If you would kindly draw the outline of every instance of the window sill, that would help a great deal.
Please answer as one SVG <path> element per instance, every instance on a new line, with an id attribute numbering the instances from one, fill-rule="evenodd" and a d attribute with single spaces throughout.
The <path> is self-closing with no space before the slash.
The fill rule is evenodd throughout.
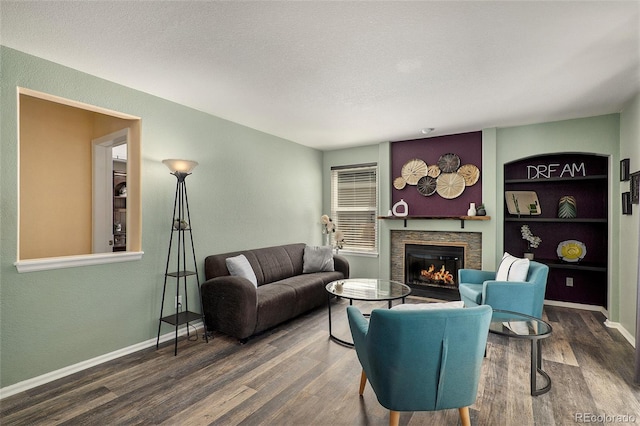
<path id="1" fill-rule="evenodd" d="M 66 268 L 104 264 L 140 260 L 145 252 L 129 252 L 107 253 L 70 256 L 56 257 L 16 261 L 14 265 L 19 273 L 41 271 Z"/>
<path id="2" fill-rule="evenodd" d="M 338 255 L 366 257 L 376 258 L 380 255 L 378 253 L 362 252 L 343 250 L 339 250 Z"/>

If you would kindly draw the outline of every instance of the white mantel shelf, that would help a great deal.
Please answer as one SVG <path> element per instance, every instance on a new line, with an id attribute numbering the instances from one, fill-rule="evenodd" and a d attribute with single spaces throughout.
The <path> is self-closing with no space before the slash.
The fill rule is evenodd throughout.
<path id="1" fill-rule="evenodd" d="M 464 229 L 464 225 L 466 220 L 480 221 L 487 221 L 492 218 L 489 216 L 406 216 L 402 217 L 398 216 L 378 216 L 378 219 L 385 220 L 404 220 L 404 226 L 406 229 L 408 220 L 460 220 L 461 225 L 461 229 Z"/>

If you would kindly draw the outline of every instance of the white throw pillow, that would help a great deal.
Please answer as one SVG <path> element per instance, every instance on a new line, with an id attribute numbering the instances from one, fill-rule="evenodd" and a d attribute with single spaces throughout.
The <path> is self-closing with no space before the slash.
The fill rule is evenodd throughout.
<path id="1" fill-rule="evenodd" d="M 229 271 L 230 275 L 235 276 L 242 277 L 248 279 L 257 289 L 257 279 L 255 273 L 252 268 L 247 258 L 243 255 L 237 255 L 239 256 L 227 258 L 225 261 L 227 268 Z"/>
<path id="2" fill-rule="evenodd" d="M 332 246 L 305 246 L 303 258 L 303 273 L 326 272 L 334 271 L 334 263 L 332 250 Z"/>
<path id="3" fill-rule="evenodd" d="M 396 310 L 434 310 L 441 309 L 464 308 L 464 301 L 452 301 L 454 302 L 434 303 L 406 304 L 399 304 L 392 307 L 391 309 Z"/>
<path id="4" fill-rule="evenodd" d="M 513 256 L 506 252 L 505 252 L 497 271 L 496 278 L 497 281 L 526 281 L 527 276 L 530 263 L 529 259 L 524 258 L 524 259 Z"/>

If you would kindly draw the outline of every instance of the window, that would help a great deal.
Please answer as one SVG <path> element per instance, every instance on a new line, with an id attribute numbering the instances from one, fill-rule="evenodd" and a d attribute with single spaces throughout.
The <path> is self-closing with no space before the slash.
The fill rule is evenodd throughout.
<path id="1" fill-rule="evenodd" d="M 347 251 L 370 254 L 377 254 L 377 164 L 370 164 L 336 167 L 332 167 L 331 178 L 331 214 L 338 230 L 344 233 L 345 243 L 343 249 Z"/>

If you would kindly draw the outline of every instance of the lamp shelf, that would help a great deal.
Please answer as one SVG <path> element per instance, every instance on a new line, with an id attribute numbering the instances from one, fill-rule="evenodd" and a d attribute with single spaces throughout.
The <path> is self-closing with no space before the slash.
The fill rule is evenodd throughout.
<path id="1" fill-rule="evenodd" d="M 545 218 L 526 216 L 522 216 L 520 217 L 506 217 L 504 222 L 535 222 L 558 223 L 606 223 L 609 221 L 605 218 L 573 218 L 569 219 L 557 218 Z"/>
<path id="2" fill-rule="evenodd" d="M 184 311 L 177 314 L 171 315 L 161 318 L 161 321 L 175 326 L 184 324 L 200 320 L 202 320 L 202 314 L 196 313 L 189 311 Z"/>
<path id="3" fill-rule="evenodd" d="M 196 272 L 192 271 L 182 270 L 180 271 L 174 272 L 170 272 L 166 273 L 167 276 L 174 277 L 184 277 L 194 275 L 196 275 Z"/>

